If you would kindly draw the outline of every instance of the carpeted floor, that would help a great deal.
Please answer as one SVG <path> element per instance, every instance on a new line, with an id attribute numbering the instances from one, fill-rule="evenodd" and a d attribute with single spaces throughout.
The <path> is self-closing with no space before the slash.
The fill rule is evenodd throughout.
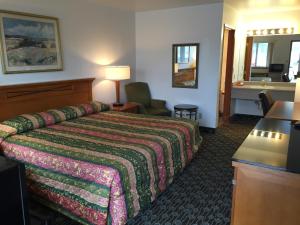
<path id="1" fill-rule="evenodd" d="M 230 221 L 232 186 L 233 170 L 231 166 L 231 157 L 257 122 L 259 120 L 254 117 L 235 117 L 231 124 L 218 128 L 215 134 L 202 133 L 204 140 L 200 151 L 193 161 L 185 170 L 161 196 L 153 203 L 149 209 L 142 212 L 136 217 L 129 221 L 127 225 L 229 225 Z M 78 225 L 62 216 L 57 216 L 54 225 Z"/>

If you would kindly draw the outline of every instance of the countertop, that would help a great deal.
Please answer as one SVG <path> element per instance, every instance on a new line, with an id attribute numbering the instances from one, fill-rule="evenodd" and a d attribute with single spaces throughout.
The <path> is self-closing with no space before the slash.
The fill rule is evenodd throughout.
<path id="1" fill-rule="evenodd" d="M 233 161 L 235 161 L 260 167 L 269 168 L 269 169 L 285 171 L 300 173 L 300 153 L 297 148 L 300 137 L 300 131 L 295 129 L 291 124 L 291 122 L 287 121 L 272 119 L 264 119 L 266 118 L 260 120 L 253 130 L 250 133 L 246 139 L 236 152 L 233 157 Z M 290 136 L 294 137 L 291 142 L 290 141 Z"/>
<path id="2" fill-rule="evenodd" d="M 274 84 L 270 83 L 264 84 L 257 82 L 256 82 L 252 84 L 248 84 L 240 85 L 234 84 L 232 88 L 235 89 L 242 89 L 259 90 L 282 91 L 286 91 L 295 92 L 295 86 L 292 84 L 287 85 L 283 84 L 281 85 L 277 83 L 278 84 Z"/>

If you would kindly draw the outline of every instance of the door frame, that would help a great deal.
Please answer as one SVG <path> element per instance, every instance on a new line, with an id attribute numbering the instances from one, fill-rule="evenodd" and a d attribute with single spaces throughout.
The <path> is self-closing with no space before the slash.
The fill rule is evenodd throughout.
<path id="1" fill-rule="evenodd" d="M 228 123 L 230 119 L 231 113 L 231 94 L 232 86 L 233 70 L 234 62 L 235 42 L 235 29 L 232 28 L 224 24 L 223 30 L 222 51 L 221 68 L 221 72 L 222 74 L 223 62 L 224 45 L 225 37 L 225 30 L 228 30 L 228 38 L 227 53 L 226 68 L 225 83 L 224 104 L 223 114 L 222 118 L 224 123 Z M 222 77 L 221 79 L 222 75 L 221 73 L 220 80 L 220 85 L 219 87 L 221 87 Z M 220 93 L 220 88 L 219 88 L 218 93 Z"/>
<path id="2" fill-rule="evenodd" d="M 289 62 L 288 67 L 290 66 L 291 60 L 292 46 L 294 42 L 300 42 L 300 40 L 291 40 L 290 45 L 289 58 Z M 288 77 L 289 75 L 289 68 L 288 69 Z M 300 71 L 300 68 L 299 69 L 298 67 L 298 71 Z M 299 63 L 299 68 L 300 66 L 300 65 Z"/>
<path id="3" fill-rule="evenodd" d="M 245 53 L 244 70 L 244 79 L 245 81 L 249 81 L 250 80 L 251 68 L 252 53 L 253 45 L 253 38 L 252 36 L 248 36 L 246 40 L 246 49 Z"/>

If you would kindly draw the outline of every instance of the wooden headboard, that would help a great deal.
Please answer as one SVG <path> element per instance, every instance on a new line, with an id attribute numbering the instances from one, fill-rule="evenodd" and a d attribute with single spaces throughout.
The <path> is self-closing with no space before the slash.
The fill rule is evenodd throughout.
<path id="1" fill-rule="evenodd" d="M 0 121 L 2 121 L 16 116 L 21 114 L 28 113 L 39 112 L 44 111 L 49 109 L 61 107 L 69 105 L 75 105 L 83 103 L 87 103 L 92 101 L 92 83 L 94 80 L 94 78 L 87 78 L 89 79 L 84 79 L 60 81 L 49 82 L 28 84 L 11 85 L 5 86 L 0 86 Z"/>

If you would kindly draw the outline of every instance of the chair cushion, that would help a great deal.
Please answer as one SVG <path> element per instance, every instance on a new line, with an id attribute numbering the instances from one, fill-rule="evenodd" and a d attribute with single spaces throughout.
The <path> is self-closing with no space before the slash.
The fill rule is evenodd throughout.
<path id="1" fill-rule="evenodd" d="M 171 116 L 171 111 L 167 110 L 169 109 L 163 108 L 147 108 L 146 110 L 146 114 L 152 115 L 163 116 Z"/>
<path id="2" fill-rule="evenodd" d="M 141 82 L 134 82 L 136 83 L 131 83 L 127 85 L 126 84 L 125 91 L 126 89 L 127 98 L 128 102 L 135 102 L 141 104 L 147 108 L 148 107 L 150 107 L 151 103 L 151 96 L 149 88 L 147 83 Z"/>

